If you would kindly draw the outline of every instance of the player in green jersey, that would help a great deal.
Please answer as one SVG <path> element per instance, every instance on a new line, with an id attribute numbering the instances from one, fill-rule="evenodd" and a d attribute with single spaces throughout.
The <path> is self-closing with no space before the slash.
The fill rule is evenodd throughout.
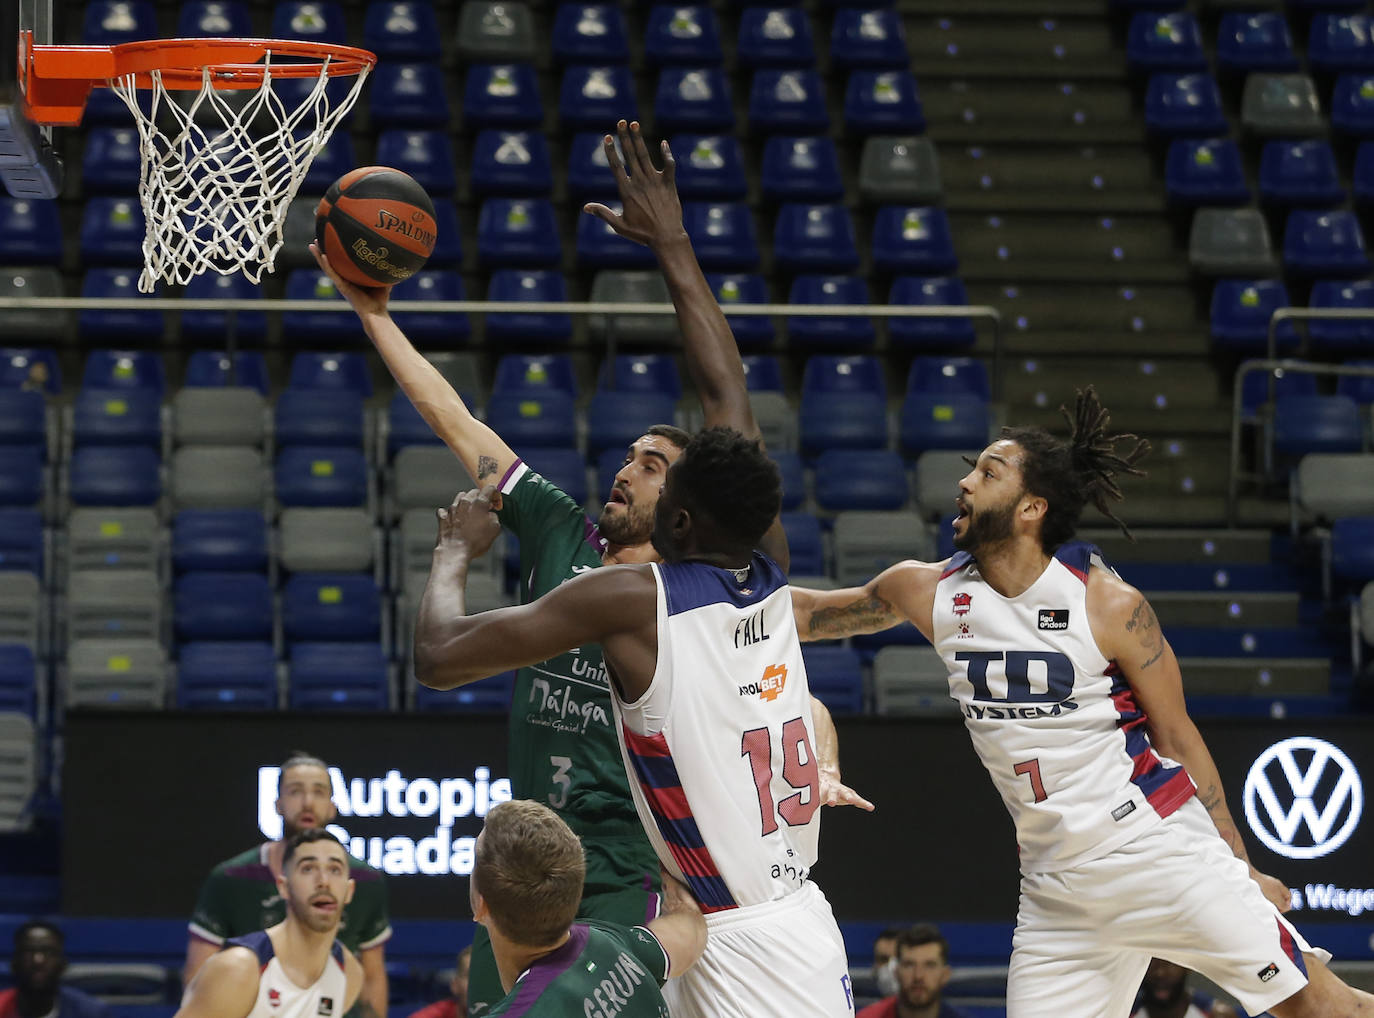
<path id="1" fill-rule="evenodd" d="M 699 957 L 706 943 L 706 923 L 684 885 L 665 876 L 663 914 L 639 926 L 576 919 L 586 867 L 581 842 L 549 807 L 527 800 L 515 800 L 493 807 L 477 840 L 469 895 L 475 920 L 489 933 L 504 996 L 491 1005 L 487 1015 L 514 1018 L 565 1018 L 572 1015 L 605 1018 L 669 1018 L 660 987 L 667 977 L 685 972 Z"/>
<path id="2" fill-rule="evenodd" d="M 281 840 L 263 843 L 217 865 L 202 886 L 189 927 L 190 934 L 182 980 L 187 986 L 206 960 L 220 951 L 225 941 L 276 925 L 286 917 L 286 903 L 279 892 L 277 881 L 282 872 L 282 859 L 287 841 L 299 831 L 327 826 L 336 816 L 328 767 L 321 759 L 297 751 L 280 767 L 277 809 L 284 823 Z M 384 874 L 356 857 L 350 857 L 355 892 L 342 914 L 337 939 L 357 957 L 363 968 L 364 984 L 359 1000 L 368 1003 L 378 1018 L 385 1018 L 388 995 L 384 945 L 391 936 Z"/>

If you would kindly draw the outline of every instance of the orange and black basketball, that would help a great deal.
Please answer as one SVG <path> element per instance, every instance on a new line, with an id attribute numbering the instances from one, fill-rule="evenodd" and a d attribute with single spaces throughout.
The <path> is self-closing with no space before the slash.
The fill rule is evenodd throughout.
<path id="1" fill-rule="evenodd" d="M 425 191 L 410 175 L 390 167 L 373 166 L 354 169 L 333 183 L 316 208 L 316 241 L 340 277 L 362 286 L 389 286 L 405 280 L 421 268 L 433 250 L 437 232 L 433 203 Z"/>

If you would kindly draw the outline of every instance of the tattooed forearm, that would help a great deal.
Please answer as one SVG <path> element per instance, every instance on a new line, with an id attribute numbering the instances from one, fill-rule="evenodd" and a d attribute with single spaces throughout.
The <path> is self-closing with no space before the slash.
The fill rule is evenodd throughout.
<path id="1" fill-rule="evenodd" d="M 845 605 L 822 608 L 812 612 L 808 621 L 807 632 L 813 638 L 842 638 L 847 636 L 880 631 L 896 624 L 900 618 L 889 602 L 874 593 Z"/>
<path id="2" fill-rule="evenodd" d="M 496 474 L 498 470 L 498 463 L 494 458 L 486 455 L 480 455 L 478 461 L 477 477 L 475 479 L 479 484 Z"/>
<path id="3" fill-rule="evenodd" d="M 1154 612 L 1143 596 L 1136 606 L 1130 618 L 1125 625 L 1126 632 L 1136 634 L 1146 658 L 1138 667 L 1143 670 L 1153 664 L 1162 656 L 1164 648 L 1164 640 Z"/>
<path id="4" fill-rule="evenodd" d="M 1198 799 L 1211 817 L 1220 835 L 1238 858 L 1249 863 L 1248 855 L 1241 837 L 1229 812 L 1223 792 L 1216 783 L 1211 783 L 1205 789 L 1199 789 L 1197 793 Z"/>

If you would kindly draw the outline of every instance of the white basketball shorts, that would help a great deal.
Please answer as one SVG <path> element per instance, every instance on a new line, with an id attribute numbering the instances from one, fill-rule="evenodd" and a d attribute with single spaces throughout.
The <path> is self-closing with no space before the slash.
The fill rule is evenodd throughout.
<path id="1" fill-rule="evenodd" d="M 1219 835 L 1201 803 L 1194 797 L 1155 827 L 1103 857 L 1063 871 L 1023 875 L 1008 986 L 1007 1018 L 1126 1018 L 1151 956 L 1160 957 L 1201 973 L 1235 996 L 1248 1013 L 1258 1014 L 1300 990 L 1308 982 L 1303 952 L 1328 960 L 1329 953 L 1313 949 L 1267 899 Z"/>

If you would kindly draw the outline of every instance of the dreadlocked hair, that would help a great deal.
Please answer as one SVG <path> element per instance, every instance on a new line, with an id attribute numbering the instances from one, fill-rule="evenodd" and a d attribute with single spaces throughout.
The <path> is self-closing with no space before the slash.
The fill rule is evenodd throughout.
<path id="1" fill-rule="evenodd" d="M 1124 500 L 1117 481 L 1117 475 L 1145 476 L 1135 465 L 1150 451 L 1150 442 L 1133 434 L 1108 434 L 1110 416 L 1092 386 L 1077 391 L 1073 413 L 1063 406 L 1059 408 L 1070 428 L 1068 443 L 1058 440 L 1042 427 L 1003 427 L 1000 437 L 1016 442 L 1023 451 L 1020 468 L 1026 491 L 1046 499 L 1048 506 L 1041 532 L 1042 547 L 1049 553 L 1073 537 L 1084 507 L 1090 503 L 1115 524 L 1129 540 L 1135 540 L 1128 527 L 1111 509 L 1111 503 Z M 1117 454 L 1116 445 L 1122 442 L 1134 443 L 1124 454 Z"/>

